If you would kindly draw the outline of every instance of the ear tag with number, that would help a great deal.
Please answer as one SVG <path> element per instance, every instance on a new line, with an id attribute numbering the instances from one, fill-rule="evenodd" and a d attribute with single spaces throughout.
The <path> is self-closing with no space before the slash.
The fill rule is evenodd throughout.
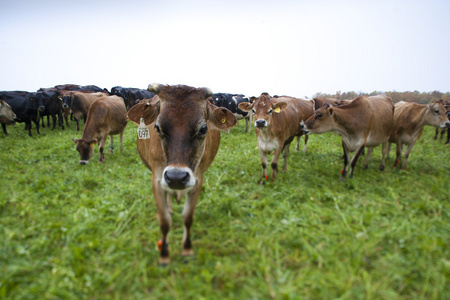
<path id="1" fill-rule="evenodd" d="M 276 113 L 280 113 L 281 110 L 280 107 L 276 107 L 273 111 Z"/>
<path id="2" fill-rule="evenodd" d="M 139 140 L 140 139 L 148 139 L 150 138 L 150 134 L 148 129 L 147 126 L 146 126 L 143 118 L 140 118 L 140 124 L 137 131 Z"/>

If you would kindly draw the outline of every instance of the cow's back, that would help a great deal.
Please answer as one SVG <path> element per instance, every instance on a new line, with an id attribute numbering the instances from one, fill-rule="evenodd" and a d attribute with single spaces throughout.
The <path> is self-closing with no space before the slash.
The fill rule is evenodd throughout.
<path id="1" fill-rule="evenodd" d="M 291 97 L 278 97 L 270 99 L 274 103 L 285 102 L 288 106 L 279 113 L 272 113 L 272 118 L 271 131 L 274 136 L 281 137 L 286 140 L 297 135 L 301 132 L 300 128 L 300 124 L 302 111 L 302 105 L 298 99 Z"/>
<path id="2" fill-rule="evenodd" d="M 369 126 L 370 126 L 370 133 L 367 141 L 368 145 L 372 144 L 377 145 L 381 143 L 387 142 L 391 134 L 393 129 L 394 119 L 394 105 L 391 98 L 384 95 L 377 95 L 368 97 L 370 105 L 373 111 L 373 116 Z"/>

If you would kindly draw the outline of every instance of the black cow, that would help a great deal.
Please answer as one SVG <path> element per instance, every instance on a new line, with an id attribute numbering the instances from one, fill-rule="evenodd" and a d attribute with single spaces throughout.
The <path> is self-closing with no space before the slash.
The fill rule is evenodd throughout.
<path id="1" fill-rule="evenodd" d="M 239 109 L 238 105 L 243 102 L 253 102 L 247 98 L 242 94 L 217 93 L 213 93 L 211 97 L 212 97 L 213 103 L 217 106 L 226 108 L 232 112 L 238 120 L 242 119 L 246 119 L 246 126 L 244 132 L 248 130 L 249 133 L 251 130 L 251 119 L 252 117 L 251 112 L 245 112 Z"/>
<path id="2" fill-rule="evenodd" d="M 83 86 L 72 84 L 65 84 L 63 85 L 58 85 L 54 86 L 55 89 L 60 90 L 79 91 L 98 92 L 102 92 L 110 94 L 108 90 L 104 88 L 104 89 L 101 88 L 95 85 L 89 85 Z"/>
<path id="3" fill-rule="evenodd" d="M 52 130 L 54 130 L 56 126 L 56 119 L 64 131 L 64 125 L 62 111 L 62 100 L 60 92 L 54 88 L 50 88 L 48 89 L 41 89 L 36 93 L 35 98 L 43 101 L 45 108 L 45 110 L 40 114 L 42 118 L 42 127 L 44 127 L 44 117 L 47 116 L 47 124 L 50 128 L 49 121 L 49 117 L 52 117 L 53 125 Z"/>
<path id="4" fill-rule="evenodd" d="M 0 93 L 0 99 L 3 100 L 10 105 L 11 108 L 16 115 L 16 122 L 25 122 L 25 130 L 28 130 L 28 136 L 33 136 L 31 131 L 32 127 L 31 122 L 32 120 L 36 125 L 36 130 L 39 135 L 39 125 L 40 115 L 45 109 L 44 103 L 41 98 L 36 98 L 36 93 L 31 93 L 24 91 L 4 91 Z"/>
<path id="5" fill-rule="evenodd" d="M 133 106 L 143 99 L 152 99 L 155 94 L 145 89 L 133 88 L 125 88 L 120 86 L 116 86 L 111 89 L 111 95 L 115 95 L 119 96 L 123 98 L 127 109 L 131 108 Z"/>

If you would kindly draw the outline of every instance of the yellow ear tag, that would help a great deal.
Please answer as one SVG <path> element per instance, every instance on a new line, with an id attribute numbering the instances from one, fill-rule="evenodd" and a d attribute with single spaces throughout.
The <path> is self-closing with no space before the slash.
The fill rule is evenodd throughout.
<path id="1" fill-rule="evenodd" d="M 219 121 L 223 124 L 226 123 L 226 119 L 227 121 L 226 117 L 224 117 Z"/>
<path id="2" fill-rule="evenodd" d="M 280 113 L 281 110 L 280 107 L 278 107 L 273 110 L 275 113 Z"/>

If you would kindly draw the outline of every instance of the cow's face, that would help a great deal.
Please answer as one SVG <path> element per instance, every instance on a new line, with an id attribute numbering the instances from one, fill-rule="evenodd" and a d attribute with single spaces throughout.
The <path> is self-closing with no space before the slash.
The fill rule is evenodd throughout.
<path id="1" fill-rule="evenodd" d="M 9 124 L 14 124 L 14 120 L 16 119 L 16 115 L 15 114 L 12 110 L 10 106 L 5 101 L 1 100 L 0 103 L 0 123 L 11 125 Z"/>
<path id="2" fill-rule="evenodd" d="M 245 102 L 240 103 L 238 107 L 244 111 L 249 111 L 251 110 L 254 115 L 255 123 L 255 127 L 259 129 L 264 129 L 270 126 L 272 123 L 273 114 L 279 113 L 288 106 L 285 102 L 272 103 L 271 98 L 268 93 L 262 93 L 260 97 L 256 99 L 253 103 Z"/>
<path id="3" fill-rule="evenodd" d="M 450 124 L 449 120 L 447 116 L 447 111 L 443 103 L 443 101 L 439 100 L 428 105 L 427 110 L 425 114 L 425 121 L 428 125 L 435 126 L 443 128 L 450 127 Z"/>
<path id="4" fill-rule="evenodd" d="M 333 117 L 334 109 L 330 105 L 326 103 L 320 108 L 305 122 L 302 125 L 303 130 L 307 133 L 321 134 L 322 133 L 328 132 L 334 129 L 334 122 Z"/>
<path id="5" fill-rule="evenodd" d="M 96 138 L 92 140 L 77 139 L 73 139 L 77 146 L 76 147 L 77 150 L 80 154 L 80 164 L 84 165 L 88 163 L 93 154 L 94 146 L 97 142 Z"/>
<path id="6" fill-rule="evenodd" d="M 157 93 L 159 99 L 150 103 L 140 103 L 132 107 L 128 113 L 128 118 L 138 124 L 143 117 L 146 125 L 153 123 L 160 139 L 165 159 L 165 168 L 162 174 L 161 183 L 162 187 L 167 190 L 184 190 L 192 188 L 197 183 L 196 170 L 203 156 L 208 132 L 213 129 L 227 129 L 236 124 L 236 119 L 231 112 L 224 108 L 217 108 L 206 99 L 212 95 L 209 89 L 184 86 L 158 86 L 152 86 L 149 90 Z"/>

